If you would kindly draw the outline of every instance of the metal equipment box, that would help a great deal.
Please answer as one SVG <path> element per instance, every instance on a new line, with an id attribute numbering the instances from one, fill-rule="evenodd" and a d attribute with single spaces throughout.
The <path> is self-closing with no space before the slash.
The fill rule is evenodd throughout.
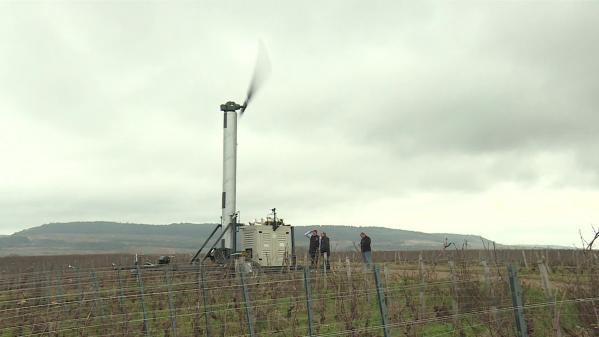
<path id="1" fill-rule="evenodd" d="M 261 266 L 270 267 L 287 266 L 291 265 L 293 252 L 292 237 L 292 226 L 283 224 L 278 226 L 272 226 L 268 221 L 264 223 L 257 222 L 247 225 L 239 227 L 241 250 L 247 259 Z"/>

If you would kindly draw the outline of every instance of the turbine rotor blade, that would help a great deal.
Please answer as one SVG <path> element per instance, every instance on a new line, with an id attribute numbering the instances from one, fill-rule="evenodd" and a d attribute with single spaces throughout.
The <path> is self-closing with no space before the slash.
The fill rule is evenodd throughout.
<path id="1" fill-rule="evenodd" d="M 265 47 L 262 41 L 259 41 L 258 52 L 255 66 L 252 78 L 247 93 L 246 98 L 244 102 L 240 111 L 240 115 L 242 115 L 255 94 L 261 87 L 270 75 L 271 69 L 269 58 Z"/>

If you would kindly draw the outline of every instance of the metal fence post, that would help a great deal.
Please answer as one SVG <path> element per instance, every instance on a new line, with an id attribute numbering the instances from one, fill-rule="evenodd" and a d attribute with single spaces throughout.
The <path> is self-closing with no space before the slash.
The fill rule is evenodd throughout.
<path id="1" fill-rule="evenodd" d="M 374 268 L 374 276 L 376 284 L 377 290 L 378 301 L 381 319 L 381 321 L 383 328 L 384 337 L 390 337 L 389 329 L 387 313 L 387 308 L 385 302 L 385 296 L 383 287 L 382 287 L 379 267 L 375 265 Z"/>
<path id="2" fill-rule="evenodd" d="M 123 316 L 122 322 L 123 332 L 126 336 L 128 333 L 128 317 L 126 314 L 126 308 L 124 304 L 124 300 L 125 296 L 124 292 L 122 279 L 120 271 L 120 267 L 119 266 L 116 270 L 116 276 L 119 289 L 119 293 L 118 297 L 119 303 L 119 308 L 120 312 Z"/>
<path id="3" fill-rule="evenodd" d="M 323 274 L 324 278 L 323 279 L 324 287 L 326 290 L 327 286 L 327 266 L 329 262 L 328 261 L 328 255 L 325 251 L 323 254 Z"/>
<path id="4" fill-rule="evenodd" d="M 308 320 L 308 328 L 309 336 L 311 337 L 315 336 L 314 333 L 312 314 L 312 309 L 311 304 L 312 300 L 311 295 L 311 290 L 308 272 L 308 268 L 304 268 L 304 287 L 305 291 L 306 301 Z"/>
<path id="5" fill-rule="evenodd" d="M 529 268 L 527 260 L 525 251 L 523 250 L 520 252 L 522 253 L 523 261 L 525 268 L 527 269 Z"/>
<path id="6" fill-rule="evenodd" d="M 422 256 L 422 251 L 419 255 L 418 263 L 419 265 L 419 272 L 420 284 L 418 289 L 419 291 L 419 302 L 418 315 L 418 319 L 421 320 L 425 318 L 426 308 L 425 294 L 426 286 L 426 277 L 425 268 Z"/>
<path id="7" fill-rule="evenodd" d="M 350 282 L 351 280 L 351 266 L 349 257 L 346 257 L 345 259 L 346 269 L 347 277 Z"/>
<path id="8" fill-rule="evenodd" d="M 57 289 L 57 295 L 58 299 L 57 302 L 60 303 L 63 308 L 64 313 L 68 315 L 68 307 L 70 307 L 70 305 L 68 305 L 68 302 L 65 297 L 62 279 L 63 279 L 63 275 L 62 271 L 59 271 L 57 277 L 58 284 Z"/>
<path id="9" fill-rule="evenodd" d="M 544 290 L 545 294 L 548 299 L 553 299 L 554 297 L 554 293 L 553 288 L 549 279 L 549 275 L 547 265 L 543 261 L 539 261 L 538 264 L 539 271 L 541 279 L 541 284 Z"/>
<path id="10" fill-rule="evenodd" d="M 538 261 L 538 266 L 541 278 L 541 283 L 548 301 L 552 303 L 551 308 L 553 312 L 554 317 L 553 322 L 554 336 L 561 336 L 560 318 L 559 307 L 557 304 L 557 290 L 552 287 L 549 277 L 549 269 L 546 263 L 542 261 Z M 546 255 L 548 254 L 546 251 Z"/>
<path id="11" fill-rule="evenodd" d="M 123 302 L 124 296 L 124 291 L 120 272 L 120 268 L 119 267 L 116 271 L 117 282 L 119 289 L 119 293 L 118 298 L 119 302 L 119 306 L 121 313 L 124 313 L 124 300 Z"/>
<path id="12" fill-rule="evenodd" d="M 206 330 L 206 335 L 207 337 L 211 337 L 211 333 L 209 317 L 208 302 L 208 292 L 206 288 L 205 279 L 205 275 L 204 266 L 202 263 L 199 268 L 199 279 L 202 292 L 204 311 Z"/>
<path id="13" fill-rule="evenodd" d="M 140 290 L 140 302 L 143 315 L 144 333 L 146 337 L 150 337 L 149 321 L 148 320 L 147 313 L 144 296 L 144 290 L 143 281 L 139 264 L 136 264 L 136 275 L 138 286 Z"/>
<path id="14" fill-rule="evenodd" d="M 523 310 L 522 291 L 521 287 L 520 282 L 517 275 L 517 271 L 512 264 L 508 265 L 509 281 L 511 292 L 515 318 L 517 332 L 519 337 L 528 337 L 527 325 L 524 316 Z"/>
<path id="15" fill-rule="evenodd" d="M 51 275 L 49 274 L 47 274 L 45 278 L 46 292 L 45 290 L 46 296 L 44 296 L 43 301 L 46 305 L 50 306 L 52 300 L 51 300 L 53 296 L 52 289 L 52 284 Z"/>
<path id="16" fill-rule="evenodd" d="M 81 319 L 82 315 L 82 310 L 84 298 L 84 293 L 81 281 L 82 276 L 79 268 L 78 267 L 74 267 L 72 268 L 76 268 L 77 275 L 76 275 L 78 287 L 79 297 L 79 301 L 78 299 L 79 304 L 77 312 L 77 319 Z M 83 332 L 85 328 L 85 324 L 80 324 L 78 330 L 80 335 L 83 335 Z"/>
<path id="17" fill-rule="evenodd" d="M 171 325 L 174 337 L 177 337 L 176 314 L 176 309 L 173 302 L 173 298 L 171 282 L 171 276 L 168 270 L 165 270 L 165 279 L 167 287 L 168 293 L 169 314 L 171 321 Z"/>
<path id="18" fill-rule="evenodd" d="M 495 290 L 492 283 L 491 278 L 491 273 L 490 269 L 486 260 L 482 260 L 481 263 L 483 265 L 484 273 L 485 286 L 491 301 L 491 312 L 494 323 L 497 324 L 499 320 L 497 308 L 497 298 L 495 295 Z"/>
<path id="19" fill-rule="evenodd" d="M 243 273 L 244 272 L 240 272 L 239 274 L 243 292 L 244 306 L 246 317 L 247 320 L 249 333 L 251 337 L 255 337 L 254 326 L 253 327 L 252 314 L 250 300 L 248 290 L 244 280 Z"/>
<path id="20" fill-rule="evenodd" d="M 105 321 L 105 314 L 103 302 L 100 295 L 99 283 L 98 282 L 95 271 L 92 271 L 91 274 L 94 290 L 95 298 L 94 304 L 95 302 L 96 308 L 96 315 L 100 317 L 101 326 L 104 331 L 107 329 Z"/>
<path id="21" fill-rule="evenodd" d="M 459 312 L 459 292 L 456 272 L 455 268 L 455 264 L 453 260 L 448 261 L 450 270 L 452 285 L 452 290 L 453 294 L 452 299 L 452 303 L 453 319 L 454 329 L 459 329 L 459 320 L 458 316 Z"/>

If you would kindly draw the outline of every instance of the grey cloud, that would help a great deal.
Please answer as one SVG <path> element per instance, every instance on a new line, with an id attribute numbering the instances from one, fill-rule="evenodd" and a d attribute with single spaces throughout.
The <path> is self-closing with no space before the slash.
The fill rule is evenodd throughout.
<path id="1" fill-rule="evenodd" d="M 372 4 L 342 1 L 313 4 L 270 1 L 261 4 L 232 2 L 0 4 L 0 148 L 8 165 L 0 168 L 0 175 L 11 178 L 0 186 L 18 197 L 3 196 L 0 227 L 46 221 L 120 219 L 148 222 L 211 221 L 219 215 L 221 120 L 218 105 L 228 100 L 242 101 L 250 77 L 258 38 L 265 40 L 274 72 L 239 124 L 239 208 L 247 219 L 276 206 L 289 211 L 296 218 L 319 222 L 308 213 L 324 214 L 330 209 L 348 212 L 374 200 L 405 198 L 420 193 L 457 196 L 481 194 L 499 184 L 513 184 L 523 189 L 545 186 L 594 190 L 599 182 L 597 93 L 598 25 L 593 17 L 598 5 L 590 2 L 492 2 L 454 1 L 449 3 L 393 1 Z M 56 200 L 57 207 L 46 207 L 43 200 Z"/>
<path id="2" fill-rule="evenodd" d="M 595 90 L 597 86 L 595 61 L 599 56 L 596 40 L 599 29 L 586 7 L 579 4 L 543 4 L 540 15 L 538 4 L 525 6 L 491 3 L 475 13 L 475 19 L 466 18 L 465 22 L 438 33 L 437 39 L 455 39 L 455 45 L 444 43 L 432 43 L 424 48 L 408 44 L 406 53 L 420 53 L 422 57 L 413 59 L 407 64 L 373 74 L 370 70 L 357 69 L 354 76 L 366 83 L 346 96 L 352 98 L 353 106 L 341 105 L 349 110 L 352 121 L 340 124 L 348 140 L 375 144 L 389 149 L 389 154 L 402 158 L 421 155 L 433 152 L 440 156 L 480 155 L 486 157 L 491 154 L 500 158 L 512 159 L 505 154 L 519 152 L 524 159 L 543 151 L 565 152 L 574 151 L 579 153 L 580 164 L 587 165 L 592 154 L 587 148 L 597 146 L 596 127 L 599 123 Z M 455 34 L 465 34 L 463 39 L 455 38 Z M 570 15 L 563 19 L 564 7 Z M 482 31 L 477 34 L 470 33 L 477 29 Z M 591 171 L 598 167 L 586 167 Z M 399 58 L 401 51 L 395 50 Z M 564 172 L 566 181 L 569 174 Z M 532 15 L 534 24 L 529 20 Z"/>

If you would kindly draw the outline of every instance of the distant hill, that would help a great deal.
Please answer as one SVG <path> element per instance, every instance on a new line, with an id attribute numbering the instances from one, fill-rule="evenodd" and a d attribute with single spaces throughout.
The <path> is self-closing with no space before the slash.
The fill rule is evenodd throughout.
<path id="1" fill-rule="evenodd" d="M 167 254 L 193 252 L 198 249 L 216 224 L 205 224 L 180 223 L 165 225 L 155 225 L 98 221 L 89 222 L 50 223 L 21 231 L 9 236 L 0 236 L 0 255 L 35 255 L 101 253 L 116 252 L 137 252 L 147 254 Z M 302 234 L 313 228 L 326 232 L 330 238 L 333 250 L 351 250 L 359 241 L 359 232 L 365 232 L 372 238 L 374 250 L 416 250 L 439 249 L 446 238 L 460 247 L 466 241 L 469 248 L 482 248 L 482 241 L 489 242 L 479 236 L 442 233 L 426 233 L 379 227 L 325 226 L 295 226 L 297 247 L 306 247 L 308 240 Z"/>

